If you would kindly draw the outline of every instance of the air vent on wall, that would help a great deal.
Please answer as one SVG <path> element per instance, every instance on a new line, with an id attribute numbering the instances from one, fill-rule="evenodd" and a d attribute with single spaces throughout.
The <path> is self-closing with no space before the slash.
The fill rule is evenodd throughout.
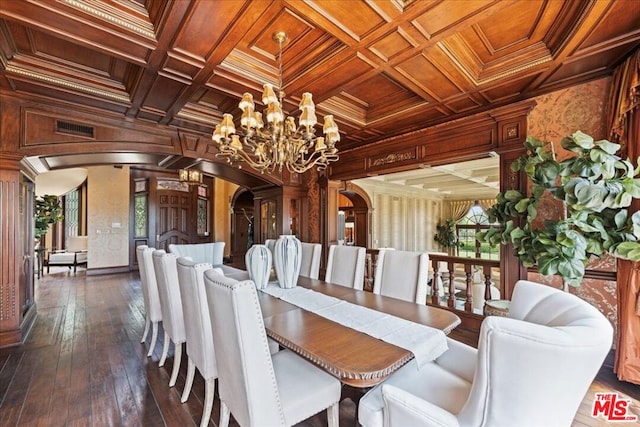
<path id="1" fill-rule="evenodd" d="M 82 136 L 93 138 L 94 136 L 94 127 L 64 121 L 56 120 L 56 131 L 60 133 Z"/>

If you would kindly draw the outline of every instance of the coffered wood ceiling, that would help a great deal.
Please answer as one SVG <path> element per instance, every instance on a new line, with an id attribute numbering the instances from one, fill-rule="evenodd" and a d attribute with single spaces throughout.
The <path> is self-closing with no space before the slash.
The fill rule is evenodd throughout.
<path id="1" fill-rule="evenodd" d="M 610 74 L 615 66 L 640 43 L 640 0 L 561 1 L 557 0 L 496 1 L 476 0 L 285 0 L 263 1 L 209 0 L 197 1 L 175 0 L 5 0 L 0 3 L 0 89 L 64 101 L 81 106 L 95 107 L 129 118 L 210 134 L 225 112 L 231 112 L 239 119 L 238 103 L 243 92 L 250 91 L 259 100 L 263 83 L 278 83 L 277 45 L 272 39 L 273 32 L 284 29 L 290 37 L 284 46 L 284 89 L 287 95 L 285 109 L 295 115 L 302 92 L 311 91 L 320 117 L 334 113 L 342 134 L 339 150 L 357 147 Z"/>

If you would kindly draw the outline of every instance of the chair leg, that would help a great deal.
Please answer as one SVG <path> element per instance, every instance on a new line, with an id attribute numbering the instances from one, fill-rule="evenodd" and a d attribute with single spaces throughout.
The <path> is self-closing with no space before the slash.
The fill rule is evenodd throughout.
<path id="1" fill-rule="evenodd" d="M 141 343 L 144 343 L 146 340 L 148 333 L 150 329 L 151 322 L 149 318 L 147 317 L 145 320 L 145 327 L 141 341 Z"/>
<path id="2" fill-rule="evenodd" d="M 221 403 L 220 418 L 218 426 L 221 427 L 228 427 L 230 419 L 230 411 L 228 407 L 225 403 L 221 401 Z"/>
<path id="3" fill-rule="evenodd" d="M 158 322 L 152 322 L 152 336 L 150 345 L 147 357 L 151 357 L 157 340 L 158 330 Z"/>
<path id="4" fill-rule="evenodd" d="M 171 378 L 169 383 L 169 387 L 175 386 L 181 362 L 182 352 L 182 343 L 174 344 L 174 360 Z"/>
<path id="5" fill-rule="evenodd" d="M 339 402 L 327 408 L 327 411 L 328 427 L 339 427 Z"/>
<path id="6" fill-rule="evenodd" d="M 205 380 L 205 397 L 202 417 L 200 427 L 206 427 L 209 423 L 211 413 L 213 405 L 214 396 L 215 390 L 215 378 L 210 378 Z"/>
<path id="7" fill-rule="evenodd" d="M 184 403 L 186 402 L 190 393 L 192 386 L 195 373 L 195 366 L 194 362 L 190 359 L 188 359 L 188 367 L 184 390 L 181 398 L 181 402 Z"/>
<path id="8" fill-rule="evenodd" d="M 159 362 L 159 367 L 163 367 L 168 353 L 170 342 L 170 338 L 166 330 L 164 332 L 164 338 L 163 349 L 161 358 Z"/>

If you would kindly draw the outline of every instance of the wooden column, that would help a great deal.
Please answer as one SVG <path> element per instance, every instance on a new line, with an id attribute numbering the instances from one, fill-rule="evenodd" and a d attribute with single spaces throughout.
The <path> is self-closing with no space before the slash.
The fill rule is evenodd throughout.
<path id="1" fill-rule="evenodd" d="M 33 239 L 28 242 L 24 235 L 33 235 L 24 219 L 33 217 L 28 213 L 33 211 L 33 196 L 27 190 L 26 184 L 21 184 L 22 177 L 19 160 L 17 156 L 1 152 L 0 157 L 0 347 L 15 345 L 22 343 L 31 323 L 35 316 L 35 305 L 33 301 Z"/>
<path id="2" fill-rule="evenodd" d="M 640 261 L 634 262 L 627 260 L 618 259 L 617 264 L 617 327 L 616 348 L 614 370 L 620 380 L 640 385 L 640 316 L 638 312 L 638 298 L 640 298 Z M 636 110 L 633 114 L 628 114 L 629 138 L 624 157 L 628 157 L 634 161 L 640 156 L 640 138 L 634 137 L 640 133 L 640 111 Z M 640 200 L 635 199 L 629 209 L 630 213 L 640 211 Z"/>
<path id="3" fill-rule="evenodd" d="M 515 255 L 513 245 L 509 243 L 505 245 L 500 245 L 500 274 L 501 288 L 504 292 L 503 299 L 511 299 L 513 288 L 515 284 L 518 280 L 527 278 L 527 270 L 522 264 L 517 256 Z M 501 153 L 500 158 L 500 173 L 501 177 L 500 192 L 505 192 L 510 189 L 514 189 L 522 192 L 526 195 L 526 175 L 511 171 L 511 164 L 523 153 L 519 152 L 512 152 L 508 153 Z"/>
<path id="4" fill-rule="evenodd" d="M 498 146 L 495 151 L 500 155 L 500 192 L 504 193 L 511 188 L 527 195 L 527 174 L 523 171 L 517 172 L 511 171 L 511 166 L 515 160 L 526 152 L 523 144 L 526 138 L 527 124 L 527 115 L 535 104 L 526 101 L 518 107 L 514 106 L 509 109 L 496 111 L 492 114 L 497 122 L 497 128 Z M 518 280 L 527 278 L 527 270 L 515 254 L 512 244 L 500 246 L 500 271 L 501 289 L 503 293 L 502 298 L 511 299 L 514 286 Z"/>
<path id="5" fill-rule="evenodd" d="M 22 115 L 18 106 L 7 103 L 3 100 L 0 104 L 0 347 L 22 344 L 35 317 L 36 306 L 33 300 L 34 262 L 33 214 L 34 197 L 33 182 L 24 175 L 23 171 L 33 176 L 32 171 L 24 170 L 20 162 L 24 155 L 20 150 Z"/>

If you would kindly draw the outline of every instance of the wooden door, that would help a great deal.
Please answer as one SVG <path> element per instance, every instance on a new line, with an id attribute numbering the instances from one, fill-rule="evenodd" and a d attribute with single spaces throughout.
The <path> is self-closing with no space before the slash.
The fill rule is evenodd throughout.
<path id="1" fill-rule="evenodd" d="M 253 228 L 253 209 L 249 210 L 245 210 L 241 212 L 234 212 L 233 216 L 232 235 L 232 254 L 234 262 L 243 262 L 248 247 L 252 245 L 254 241 Z"/>
<path id="2" fill-rule="evenodd" d="M 195 219 L 192 213 L 192 193 L 190 192 L 163 190 L 158 190 L 157 199 L 156 248 L 168 251 L 169 244 L 184 244 L 192 242 L 191 233 L 195 228 Z"/>

